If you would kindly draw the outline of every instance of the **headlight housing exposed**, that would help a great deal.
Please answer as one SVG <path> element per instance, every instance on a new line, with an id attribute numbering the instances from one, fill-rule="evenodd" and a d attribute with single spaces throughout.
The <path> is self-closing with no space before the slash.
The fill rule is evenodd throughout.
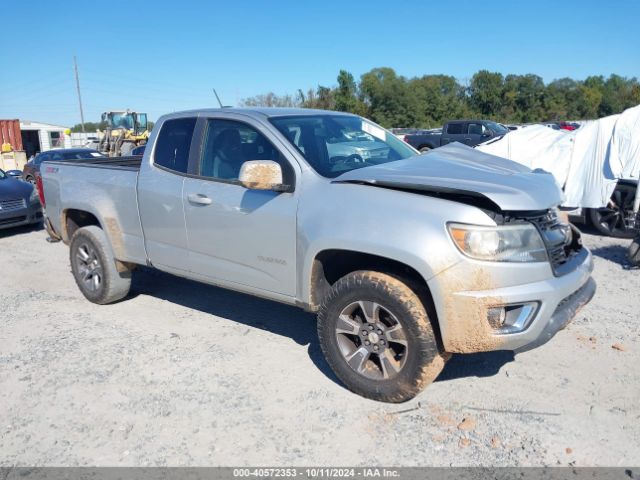
<path id="1" fill-rule="evenodd" d="M 508 225 L 492 227 L 449 223 L 447 227 L 451 237 L 458 248 L 465 255 L 476 260 L 507 262 L 539 262 L 548 261 L 545 245 L 537 229 L 531 224 Z"/>

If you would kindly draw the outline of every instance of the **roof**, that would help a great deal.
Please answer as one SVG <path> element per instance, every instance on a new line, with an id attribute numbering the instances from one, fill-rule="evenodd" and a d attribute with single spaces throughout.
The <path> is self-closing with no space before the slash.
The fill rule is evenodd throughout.
<path id="1" fill-rule="evenodd" d="M 68 127 L 51 124 L 40 122 L 31 121 L 25 120 L 20 120 L 20 130 L 39 130 L 43 129 L 58 130 L 64 130 Z"/>
<path id="2" fill-rule="evenodd" d="M 225 107 L 221 108 L 210 108 L 198 109 L 176 112 L 168 115 L 189 114 L 213 114 L 218 112 L 233 113 L 241 114 L 255 117 L 260 116 L 270 118 L 274 117 L 287 116 L 327 115 L 354 115 L 349 113 L 334 111 L 316 109 L 298 108 L 259 107 Z"/>

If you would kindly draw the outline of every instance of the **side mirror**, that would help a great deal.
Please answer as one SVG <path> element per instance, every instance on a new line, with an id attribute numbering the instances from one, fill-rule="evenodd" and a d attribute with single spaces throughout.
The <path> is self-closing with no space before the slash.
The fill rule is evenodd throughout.
<path id="1" fill-rule="evenodd" d="M 283 178 L 281 166 L 277 162 L 270 160 L 255 160 L 244 162 L 241 167 L 239 175 L 239 181 L 242 186 L 249 189 L 283 191 L 287 189 L 287 185 L 283 185 Z"/>

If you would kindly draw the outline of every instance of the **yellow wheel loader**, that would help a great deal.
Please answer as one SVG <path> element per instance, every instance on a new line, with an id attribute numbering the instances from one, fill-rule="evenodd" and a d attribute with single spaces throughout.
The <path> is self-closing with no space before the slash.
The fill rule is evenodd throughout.
<path id="1" fill-rule="evenodd" d="M 102 113 L 102 121 L 107 124 L 105 131 L 100 139 L 98 147 L 99 151 L 106 154 L 111 157 L 116 156 L 127 156 L 134 147 L 145 144 L 149 136 L 149 132 L 147 128 L 147 114 L 126 110 L 124 111 L 111 111 Z"/>

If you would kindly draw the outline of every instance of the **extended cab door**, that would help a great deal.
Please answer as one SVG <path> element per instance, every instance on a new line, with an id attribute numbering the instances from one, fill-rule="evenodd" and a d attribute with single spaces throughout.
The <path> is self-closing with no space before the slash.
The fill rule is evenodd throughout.
<path id="1" fill-rule="evenodd" d="M 197 118 L 192 117 L 166 119 L 162 124 L 157 138 L 152 140 L 147 148 L 152 145 L 153 149 L 145 154 L 138 180 L 138 205 L 144 236 L 147 255 L 153 265 L 161 269 L 188 271 L 189 267 L 188 248 L 183 207 L 183 183 L 188 170 L 189 160 Z M 130 208 L 137 208 L 134 204 Z"/>
<path id="2" fill-rule="evenodd" d="M 296 232 L 297 196 L 293 189 L 295 185 L 295 163 L 283 155 L 280 141 L 263 127 L 249 119 L 240 121 L 232 117 L 201 119 L 202 143 L 194 174 L 185 180 L 183 195 L 191 272 L 211 279 L 215 283 L 234 284 L 293 297 L 296 292 Z M 282 166 L 284 183 L 292 186 L 292 192 L 281 192 L 247 189 L 237 182 L 242 163 L 250 160 L 274 160 Z"/>
<path id="3" fill-rule="evenodd" d="M 464 143 L 470 146 L 474 146 L 488 139 L 491 132 L 485 127 L 483 123 L 479 122 L 469 122 L 467 125 L 467 135 L 465 136 Z"/>
<path id="4" fill-rule="evenodd" d="M 441 139 L 441 145 L 454 142 L 463 142 L 466 135 L 465 124 L 464 122 L 449 122 L 444 126 L 443 133 Z"/>

